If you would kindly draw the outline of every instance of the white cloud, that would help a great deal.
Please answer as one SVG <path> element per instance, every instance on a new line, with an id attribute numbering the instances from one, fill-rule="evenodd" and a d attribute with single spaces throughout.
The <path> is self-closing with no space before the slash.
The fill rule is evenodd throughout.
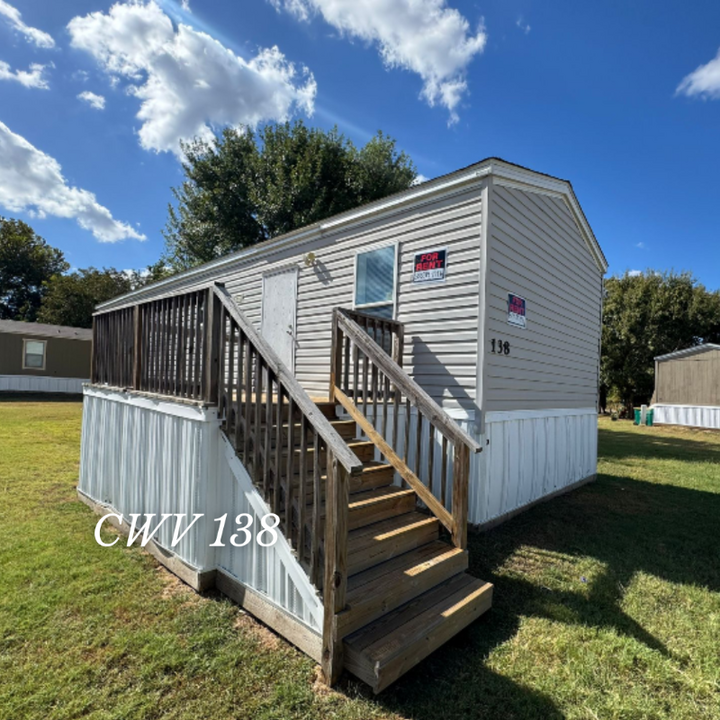
<path id="1" fill-rule="evenodd" d="M 529 23 L 525 22 L 521 15 L 516 22 L 517 27 L 526 35 L 530 33 L 531 27 Z"/>
<path id="2" fill-rule="evenodd" d="M 720 99 L 720 49 L 716 57 L 704 65 L 700 66 L 691 73 L 686 76 L 679 85 L 676 92 L 690 97 L 697 96 L 707 99 Z"/>
<path id="3" fill-rule="evenodd" d="M 47 67 L 55 67 L 52 63 L 45 65 L 36 63 L 32 63 L 27 71 L 22 70 L 12 71 L 10 65 L 4 61 L 0 61 L 0 80 L 14 80 L 29 88 L 42 89 L 49 89 L 49 84 L 44 74 Z"/>
<path id="4" fill-rule="evenodd" d="M 105 97 L 89 91 L 84 91 L 77 95 L 77 98 L 85 102 L 93 108 L 99 110 L 105 110 Z"/>
<path id="5" fill-rule="evenodd" d="M 466 71 L 474 56 L 483 51 L 488 37 L 481 22 L 475 33 L 471 31 L 469 22 L 456 10 L 447 6 L 445 0 L 269 0 L 277 10 L 284 9 L 300 20 L 306 21 L 314 14 L 320 14 L 324 20 L 343 34 L 377 45 L 386 67 L 406 69 L 419 75 L 424 83 L 421 95 L 430 105 L 440 104 L 450 110 L 450 122 L 458 121 L 457 107 L 467 90 Z"/>
<path id="6" fill-rule="evenodd" d="M 20 12 L 4 0 L 0 0 L 0 17 L 4 17 L 10 26 L 18 32 L 25 36 L 28 42 L 30 42 L 41 48 L 53 48 L 55 45 L 53 38 L 47 33 L 36 28 L 28 26 L 22 21 Z"/>
<path id="7" fill-rule="evenodd" d="M 628 272 L 628 276 L 632 277 L 636 277 L 642 275 L 642 271 L 640 270 L 629 270 Z"/>
<path id="8" fill-rule="evenodd" d="M 142 102 L 137 117 L 143 122 L 138 132 L 141 146 L 147 150 L 180 152 L 180 141 L 197 137 L 212 139 L 214 127 L 256 125 L 262 121 L 287 119 L 297 107 L 312 115 L 316 90 L 316 82 L 307 69 L 297 70 L 276 47 L 262 50 L 248 62 L 208 35 L 183 24 L 175 29 L 170 19 L 154 1 L 146 3 L 116 4 L 106 13 L 98 12 L 72 19 L 68 25 L 72 45 L 91 54 L 112 78 L 125 78 L 130 82 L 126 90 Z"/>
<path id="9" fill-rule="evenodd" d="M 641 242 L 636 243 L 636 247 L 640 249 L 645 249 L 646 247 L 645 243 L 641 241 Z"/>
<path id="10" fill-rule="evenodd" d="M 427 177 L 419 173 L 418 173 L 413 180 L 411 184 L 414 185 L 418 185 L 425 182 L 429 180 Z"/>
<path id="11" fill-rule="evenodd" d="M 36 217 L 42 218 L 48 215 L 64 218 L 74 218 L 82 228 L 90 231 L 100 242 L 113 242 L 128 238 L 144 240 L 145 236 L 138 233 L 131 227 L 114 219 L 108 209 L 98 203 L 94 194 L 86 190 L 70 186 L 62 174 L 61 167 L 55 159 L 36 148 L 26 140 L 13 132 L 0 120 L 0 204 L 12 212 L 25 211 Z"/>
<path id="12" fill-rule="evenodd" d="M 181 6 L 184 11 L 191 12 L 191 10 L 189 0 L 181 0 Z"/>

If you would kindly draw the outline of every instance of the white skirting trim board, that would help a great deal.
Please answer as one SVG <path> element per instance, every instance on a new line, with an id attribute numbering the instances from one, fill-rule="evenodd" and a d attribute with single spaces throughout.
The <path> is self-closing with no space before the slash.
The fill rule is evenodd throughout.
<path id="1" fill-rule="evenodd" d="M 64 378 L 45 376 L 11 375 L 0 375 L 0 392 L 56 393 L 67 394 L 83 394 L 83 384 L 88 382 L 88 379 L 74 378 Z"/>
<path id="2" fill-rule="evenodd" d="M 713 429 L 720 429 L 720 407 L 714 406 L 675 405 L 665 404 L 656 404 L 652 406 L 654 424 L 666 424 Z"/>

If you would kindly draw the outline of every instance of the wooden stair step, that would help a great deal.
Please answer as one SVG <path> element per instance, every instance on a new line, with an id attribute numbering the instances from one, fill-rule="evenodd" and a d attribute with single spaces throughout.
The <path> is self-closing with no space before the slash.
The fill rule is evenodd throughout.
<path id="1" fill-rule="evenodd" d="M 350 495 L 348 522 L 350 531 L 393 517 L 414 511 L 416 504 L 416 495 L 414 491 L 393 486 L 385 486 Z M 320 522 L 321 532 L 324 536 L 325 520 L 325 506 L 324 501 L 321 507 Z M 312 515 L 312 503 L 306 503 L 306 515 L 309 529 Z M 293 502 L 296 511 L 298 506 L 296 497 Z"/>
<path id="2" fill-rule="evenodd" d="M 437 540 L 354 575 L 348 579 L 346 601 L 346 606 L 336 617 L 338 636 L 342 638 L 368 624 L 453 576 L 466 570 L 469 564 L 466 551 Z"/>
<path id="3" fill-rule="evenodd" d="M 375 446 L 372 442 L 363 440 L 354 440 L 347 442 L 347 446 L 353 451 L 361 462 L 371 462 L 374 458 L 375 450 Z M 314 463 L 314 448 L 308 447 L 305 452 L 306 466 L 312 467 Z M 323 450 L 321 453 L 321 464 L 324 466 L 326 458 L 326 454 Z M 288 451 L 284 449 L 281 455 L 283 460 L 287 460 Z M 297 458 L 300 455 L 301 451 L 298 447 L 293 450 Z"/>
<path id="4" fill-rule="evenodd" d="M 344 644 L 346 668 L 371 686 L 376 694 L 381 691 L 484 613 L 492 606 L 493 585 L 477 579 L 466 573 L 460 573 L 345 638 Z"/>
<path id="5" fill-rule="evenodd" d="M 364 464 L 364 468 L 361 474 L 349 477 L 349 490 L 351 495 L 382 487 L 387 487 L 393 483 L 394 475 L 394 470 L 391 466 L 381 463 L 372 461 Z M 306 477 L 306 503 L 311 504 L 314 494 L 314 485 L 312 475 L 308 473 Z M 327 474 L 322 474 L 320 480 L 322 502 L 324 502 L 327 480 Z M 297 497 L 300 487 L 299 475 L 295 475 L 293 481 L 293 497 Z"/>
<path id="6" fill-rule="evenodd" d="M 330 424 L 343 439 L 347 441 L 351 441 L 356 439 L 357 431 L 357 427 L 355 422 L 351 420 L 339 419 L 331 419 Z M 294 438 L 293 436 L 295 446 L 299 446 L 301 438 L 300 433 L 301 425 L 300 421 L 292 423 Z M 287 438 L 290 425 L 286 420 L 282 425 L 283 438 Z M 308 439 L 312 437 L 313 433 L 313 427 L 308 423 L 306 432 Z M 275 435 L 275 422 L 271 424 L 273 435 L 272 441 L 273 448 L 276 440 Z M 265 422 L 261 422 L 262 433 L 264 434 L 266 426 Z M 307 445 L 310 449 L 310 440 Z"/>
<path id="7" fill-rule="evenodd" d="M 439 525 L 438 519 L 415 511 L 351 531 L 348 540 L 348 575 L 353 575 L 411 550 L 438 539 Z"/>

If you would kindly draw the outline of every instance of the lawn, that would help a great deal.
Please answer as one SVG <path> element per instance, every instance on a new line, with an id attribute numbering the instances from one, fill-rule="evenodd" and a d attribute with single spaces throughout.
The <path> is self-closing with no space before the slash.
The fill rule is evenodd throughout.
<path id="1" fill-rule="evenodd" d="M 541 720 L 545 718 L 720 718 L 720 433 L 636 427 L 624 422 L 600 421 L 599 481 L 533 509 L 470 542 L 472 573 L 496 583 L 495 605 L 491 612 L 377 698 L 352 678 L 345 677 L 336 692 L 327 692 L 315 682 L 315 664 L 219 595 L 197 596 L 138 549 L 97 547 L 92 535 L 97 518 L 76 499 L 81 409 L 79 402 L 0 402 L 0 720 L 90 718 L 266 719 L 275 718 L 484 718 Z"/>

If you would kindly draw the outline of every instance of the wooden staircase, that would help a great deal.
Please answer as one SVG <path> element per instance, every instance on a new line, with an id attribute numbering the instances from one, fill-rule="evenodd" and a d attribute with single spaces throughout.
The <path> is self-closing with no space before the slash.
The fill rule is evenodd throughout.
<path id="1" fill-rule="evenodd" d="M 317 407 L 343 435 L 349 446 L 363 462 L 362 472 L 352 477 L 349 485 L 347 563 L 347 586 L 345 606 L 336 616 L 337 633 L 344 645 L 344 667 L 370 685 L 376 693 L 381 691 L 491 607 L 493 586 L 467 574 L 468 552 L 441 538 L 441 522 L 426 511 L 418 511 L 418 494 L 412 489 L 394 484 L 396 470 L 385 462 L 375 460 L 376 446 L 357 432 L 350 432 L 346 417 L 333 417 L 336 407 L 334 403 L 316 400 Z M 310 559 L 306 550 L 302 558 L 306 565 Z M 320 507 L 325 518 L 324 502 Z M 309 507 L 313 498 L 306 498 Z"/>
<path id="2" fill-rule="evenodd" d="M 402 323 L 338 308 L 333 311 L 331 364 L 327 399 L 312 399 L 220 283 L 104 313 L 95 319 L 92 382 L 217 407 L 222 430 L 271 510 L 280 517 L 279 529 L 322 598 L 323 618 L 321 661 L 325 681 L 332 685 L 346 668 L 380 692 L 491 607 L 493 587 L 467 574 L 467 526 L 470 455 L 482 449 L 402 369 L 404 330 Z"/>

